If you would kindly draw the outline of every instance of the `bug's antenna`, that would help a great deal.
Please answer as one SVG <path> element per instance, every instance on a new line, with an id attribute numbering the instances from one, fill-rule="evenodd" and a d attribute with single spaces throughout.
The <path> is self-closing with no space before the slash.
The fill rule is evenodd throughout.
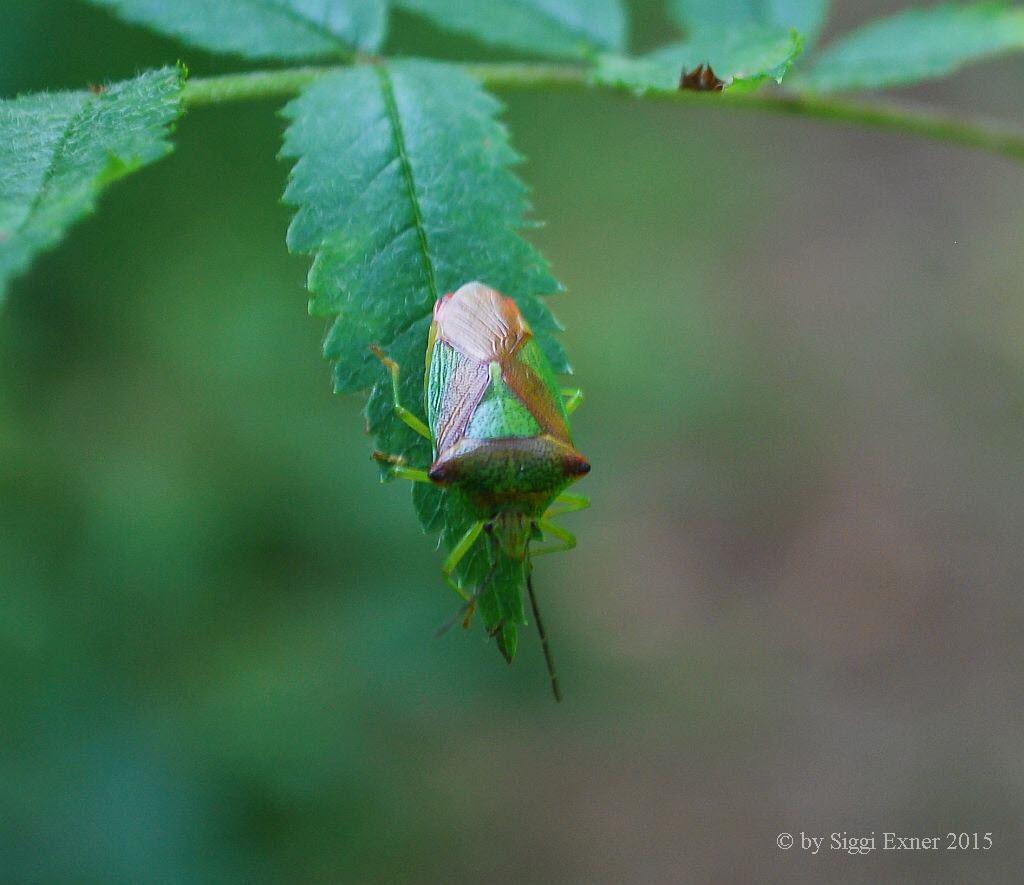
<path id="1" fill-rule="evenodd" d="M 532 583 L 532 563 L 528 563 L 526 580 L 532 611 L 541 641 L 542 647 L 554 697 L 557 702 L 561 702 L 562 698 L 553 660 L 545 631 L 538 607 Z"/>

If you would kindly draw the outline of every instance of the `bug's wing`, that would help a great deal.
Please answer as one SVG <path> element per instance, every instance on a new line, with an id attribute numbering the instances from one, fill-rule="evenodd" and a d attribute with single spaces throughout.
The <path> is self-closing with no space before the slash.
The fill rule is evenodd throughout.
<path id="1" fill-rule="evenodd" d="M 438 457 L 462 439 L 490 383 L 488 365 L 466 356 L 442 341 L 437 341 L 434 348 L 428 387 L 428 411 Z"/>
<path id="2" fill-rule="evenodd" d="M 506 383 L 520 401 L 531 413 L 544 432 L 565 444 L 572 445 L 569 429 L 561 401 L 555 399 L 550 388 L 535 370 L 522 359 L 512 359 L 502 363 L 503 377 Z"/>
<path id="3" fill-rule="evenodd" d="M 442 300 L 434 315 L 438 338 L 468 357 L 479 362 L 501 361 L 515 353 L 532 334 L 514 301 L 482 283 L 474 282 L 466 284 Z"/>

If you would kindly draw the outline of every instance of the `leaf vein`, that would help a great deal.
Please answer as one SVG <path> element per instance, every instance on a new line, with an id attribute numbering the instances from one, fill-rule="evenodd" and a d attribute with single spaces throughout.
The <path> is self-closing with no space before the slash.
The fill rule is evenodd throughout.
<path id="1" fill-rule="evenodd" d="M 45 171 L 39 183 L 38 189 L 26 211 L 24 216 L 15 229 L 19 234 L 31 221 L 35 212 L 46 195 L 50 184 L 57 172 L 57 168 L 73 131 L 78 123 L 99 97 L 90 94 L 85 99 L 80 107 L 70 116 L 59 137 L 56 141 Z"/>
<path id="2" fill-rule="evenodd" d="M 368 177 L 363 187 L 362 197 L 365 197 L 380 177 L 386 173 L 396 162 L 400 162 L 400 156 L 395 156 L 388 159 L 378 170 Z"/>

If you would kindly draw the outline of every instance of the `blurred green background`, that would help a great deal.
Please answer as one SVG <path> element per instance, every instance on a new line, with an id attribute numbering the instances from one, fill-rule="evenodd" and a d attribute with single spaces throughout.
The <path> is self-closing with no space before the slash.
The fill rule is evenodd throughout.
<path id="1" fill-rule="evenodd" d="M 506 882 L 867 881 L 1017 881 L 1024 861 L 1024 600 L 1024 290 L 1024 168 L 1002 159 L 921 141 L 804 121 L 559 92 L 506 95 L 508 121 L 543 228 L 531 234 L 569 289 L 554 302 L 586 401 L 575 420 L 577 443 L 595 467 L 581 487 L 595 507 L 564 520 L 581 538 L 576 552 L 538 562 L 537 581 L 567 700 L 551 702 L 536 637 L 528 636 L 511 670 L 480 631 L 432 635 L 457 606 L 439 575 L 440 554 L 418 528 L 405 484 L 379 485 L 358 399 L 333 396 L 319 348 L 323 324 L 305 315 L 305 260 L 285 254 L 284 164 L 276 159 L 283 123 L 273 102 L 203 109 L 181 120 L 173 156 L 115 186 L 89 220 L 15 285 L 0 324 L 0 882 Z M 85 86 L 184 58 L 196 76 L 247 67 L 164 41 L 66 0 L 7 0 L 0 15 L 0 94 Z M 774 847 L 777 833 L 883 832 L 993 832 L 992 851 L 810 856 Z M 1020 121 L 1024 63 L 1018 56 L 904 94 L 968 113 Z M 397 17 L 391 49 L 478 59 L 497 53 Z M 669 34 L 657 2 L 633 4 L 637 49 Z M 829 35 L 900 4 L 839 4 Z"/>

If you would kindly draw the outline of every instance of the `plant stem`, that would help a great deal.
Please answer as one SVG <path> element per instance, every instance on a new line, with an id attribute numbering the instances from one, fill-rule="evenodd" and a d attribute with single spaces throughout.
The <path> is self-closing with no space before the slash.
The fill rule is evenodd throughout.
<path id="1" fill-rule="evenodd" d="M 183 93 L 183 103 L 187 108 L 220 103 L 292 96 L 313 81 L 329 74 L 347 69 L 348 65 L 312 66 L 260 71 L 201 78 L 192 78 L 187 81 Z M 554 86 L 582 87 L 587 85 L 587 71 L 582 67 L 552 64 L 502 63 L 491 64 L 480 63 L 458 65 L 467 73 L 489 86 L 501 88 L 530 88 Z"/>
<path id="2" fill-rule="evenodd" d="M 341 70 L 346 66 L 327 67 L 309 66 L 283 69 L 258 71 L 201 78 L 190 78 L 186 81 L 182 94 L 182 103 L 187 108 L 212 104 L 268 98 L 288 97 L 296 94 L 312 81 L 334 71 Z"/>
<path id="3" fill-rule="evenodd" d="M 1024 131 L 989 121 L 965 119 L 929 110 L 882 102 L 860 102 L 830 97 L 784 93 L 704 93 L 689 91 L 658 92 L 650 91 L 644 97 L 702 106 L 769 112 L 886 130 L 979 149 L 1024 162 Z M 190 79 L 183 90 L 183 103 L 187 108 L 228 102 L 293 96 L 312 81 L 348 66 L 310 66 Z M 623 91 L 592 82 L 587 68 L 572 64 L 511 63 L 467 63 L 458 66 L 487 86 L 501 89 L 536 88 L 600 88 L 607 91 Z"/>

